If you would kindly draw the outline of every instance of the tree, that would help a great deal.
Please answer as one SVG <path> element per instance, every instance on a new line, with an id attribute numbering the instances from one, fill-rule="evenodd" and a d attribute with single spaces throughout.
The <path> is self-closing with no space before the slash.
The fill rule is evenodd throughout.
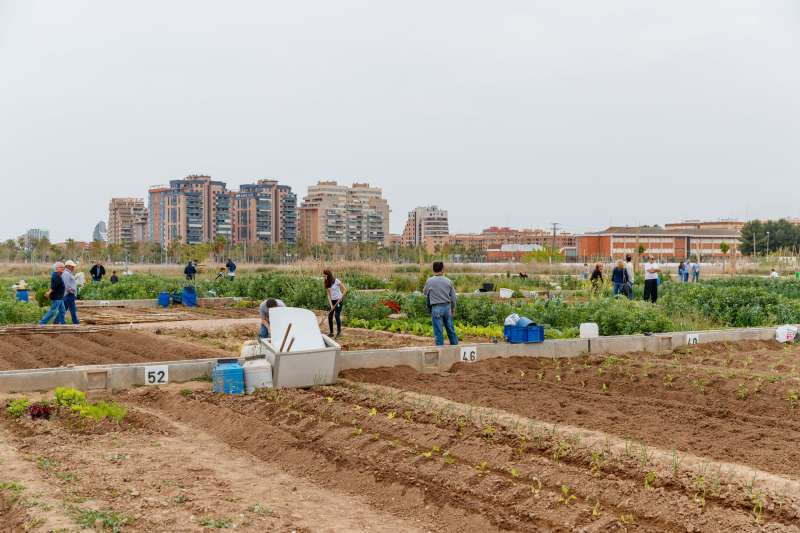
<path id="1" fill-rule="evenodd" d="M 720 243 L 720 250 L 723 255 L 723 265 L 722 270 L 724 273 L 725 269 L 725 258 L 727 255 L 730 249 L 730 245 L 728 245 L 728 243 L 724 241 Z"/>
<path id="2" fill-rule="evenodd" d="M 770 251 L 785 249 L 793 249 L 800 245 L 800 228 L 786 219 L 764 221 L 756 220 L 747 222 L 742 228 L 739 248 L 742 254 L 749 255 L 766 252 L 767 238 L 769 232 L 769 245 Z"/>

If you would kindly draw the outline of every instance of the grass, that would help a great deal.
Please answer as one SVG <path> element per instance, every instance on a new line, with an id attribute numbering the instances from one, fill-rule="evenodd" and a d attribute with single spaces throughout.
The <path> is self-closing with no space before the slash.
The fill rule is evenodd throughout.
<path id="1" fill-rule="evenodd" d="M 200 520 L 200 525 L 205 528 L 216 529 L 225 529 L 233 527 L 233 521 L 229 518 L 225 517 L 217 518 L 205 517 Z"/>

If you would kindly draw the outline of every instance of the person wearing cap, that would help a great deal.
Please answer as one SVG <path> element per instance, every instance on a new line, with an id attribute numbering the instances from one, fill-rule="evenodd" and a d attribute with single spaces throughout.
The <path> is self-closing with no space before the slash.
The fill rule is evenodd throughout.
<path id="1" fill-rule="evenodd" d="M 62 276 L 65 268 L 64 263 L 58 262 L 53 265 L 53 272 L 51 275 L 50 288 L 48 295 L 51 301 L 51 307 L 38 324 L 42 325 L 48 324 L 55 316 L 55 324 L 65 324 L 64 316 L 65 312 L 64 302 L 65 286 Z"/>
<path id="2" fill-rule="evenodd" d="M 66 311 L 69 311 L 72 323 L 75 324 L 79 324 L 77 313 L 76 298 L 77 300 L 78 283 L 74 273 L 77 265 L 74 261 L 69 260 L 64 264 L 65 268 L 62 277 L 65 288 L 64 301 L 63 299 L 64 305 Z"/>

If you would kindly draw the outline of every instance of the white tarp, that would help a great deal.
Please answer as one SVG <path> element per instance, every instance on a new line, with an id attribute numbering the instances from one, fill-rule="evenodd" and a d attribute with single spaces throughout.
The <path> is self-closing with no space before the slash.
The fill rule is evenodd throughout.
<path id="1" fill-rule="evenodd" d="M 306 309 L 287 307 L 275 307 L 269 309 L 270 330 L 272 347 L 278 352 L 285 337 L 284 352 L 293 352 L 326 348 L 319 326 L 318 319 L 312 311 Z"/>

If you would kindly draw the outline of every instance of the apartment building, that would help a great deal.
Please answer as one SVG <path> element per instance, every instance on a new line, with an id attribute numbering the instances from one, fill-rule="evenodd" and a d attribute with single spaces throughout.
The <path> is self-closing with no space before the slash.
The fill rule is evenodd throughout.
<path id="1" fill-rule="evenodd" d="M 427 250 L 432 250 L 439 246 L 449 243 L 449 227 L 448 212 L 435 206 L 418 207 L 409 213 L 401 239 L 402 246 L 425 246 Z"/>
<path id="2" fill-rule="evenodd" d="M 739 230 L 730 228 L 710 229 L 706 228 L 696 229 L 666 229 L 659 226 L 643 226 L 639 227 L 611 227 L 599 232 L 589 233 L 577 236 L 578 259 L 584 260 L 622 258 L 627 254 L 635 255 L 641 246 L 645 252 L 660 261 L 678 261 L 693 258 L 703 260 L 724 258 L 725 254 L 721 252 L 720 246 L 724 241 L 732 248 L 729 254 L 734 253 L 740 234 Z"/>
<path id="3" fill-rule="evenodd" d="M 389 217 L 390 211 L 388 203 L 382 196 L 382 190 L 365 183 L 354 183 L 350 188 L 332 180 L 323 180 L 308 188 L 308 192 L 299 209 L 299 238 L 307 244 L 334 243 L 342 244 L 362 242 L 370 242 L 384 246 L 389 235 Z"/>
<path id="4" fill-rule="evenodd" d="M 289 186 L 280 185 L 274 180 L 259 180 L 255 183 L 242 185 L 239 191 L 228 190 L 225 182 L 213 180 L 208 176 L 193 175 L 180 180 L 171 180 L 169 186 L 156 186 L 149 189 L 149 217 L 147 226 L 149 238 L 167 248 L 173 242 L 196 244 L 215 241 L 219 236 L 232 244 L 257 241 L 272 244 L 282 242 L 296 243 L 296 197 Z"/>
<path id="5" fill-rule="evenodd" d="M 146 239 L 147 235 L 146 229 L 148 216 L 146 207 L 143 199 L 135 198 L 112 198 L 109 204 L 109 210 L 107 227 L 108 235 L 108 243 L 113 244 L 127 244 L 141 241 Z"/>
<path id="6" fill-rule="evenodd" d="M 297 235 L 297 225 L 296 196 L 288 186 L 278 184 L 277 180 L 270 180 L 262 179 L 253 184 L 243 184 L 235 195 L 235 242 L 253 242 L 257 241 L 272 244 L 280 242 L 296 243 Z"/>

